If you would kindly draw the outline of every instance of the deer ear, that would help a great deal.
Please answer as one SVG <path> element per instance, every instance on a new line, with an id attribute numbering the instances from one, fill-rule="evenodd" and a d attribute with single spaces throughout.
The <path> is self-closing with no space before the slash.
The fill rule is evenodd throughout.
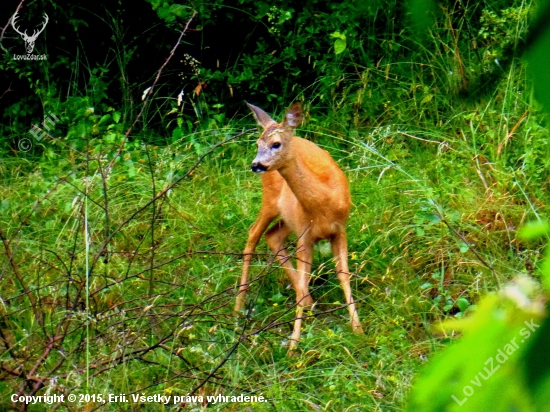
<path id="1" fill-rule="evenodd" d="M 258 124 L 262 126 L 264 129 L 271 123 L 276 123 L 267 113 L 258 107 L 252 105 L 247 102 L 245 102 L 250 109 L 251 109 Z"/>
<path id="2" fill-rule="evenodd" d="M 302 106 L 301 102 L 297 102 L 293 104 L 288 109 L 283 122 L 283 127 L 295 128 L 300 125 L 303 119 L 302 110 Z"/>

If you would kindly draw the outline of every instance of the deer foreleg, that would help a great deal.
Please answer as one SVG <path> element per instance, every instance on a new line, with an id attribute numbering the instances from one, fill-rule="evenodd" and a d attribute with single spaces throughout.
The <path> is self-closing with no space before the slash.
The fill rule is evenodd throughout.
<path id="1" fill-rule="evenodd" d="M 240 311 L 245 305 L 246 292 L 248 288 L 248 278 L 251 261 L 257 245 L 262 235 L 265 231 L 267 227 L 275 218 L 277 214 L 267 213 L 262 209 L 258 218 L 252 226 L 250 230 L 246 246 L 244 252 L 242 276 L 236 298 L 235 311 Z"/>

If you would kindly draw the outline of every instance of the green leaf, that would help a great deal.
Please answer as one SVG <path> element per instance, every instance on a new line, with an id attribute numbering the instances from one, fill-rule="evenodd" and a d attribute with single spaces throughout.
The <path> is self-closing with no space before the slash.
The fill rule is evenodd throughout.
<path id="1" fill-rule="evenodd" d="M 127 173 L 129 178 L 130 177 L 131 178 L 136 176 L 136 171 L 134 165 L 134 163 L 130 160 L 128 160 L 124 162 L 127 168 Z"/>
<path id="2" fill-rule="evenodd" d="M 464 297 L 460 297 L 457 301 L 456 303 L 461 312 L 464 312 L 470 305 L 469 301 L 465 298 Z"/>
<path id="3" fill-rule="evenodd" d="M 421 104 L 425 104 L 429 102 L 433 99 L 434 95 L 432 94 L 427 94 L 427 95 L 423 97 L 420 103 Z"/>
<path id="4" fill-rule="evenodd" d="M 550 233 L 550 223 L 547 221 L 535 221 L 528 223 L 520 229 L 518 235 L 521 239 L 530 240 L 539 238 Z"/>
<path id="5" fill-rule="evenodd" d="M 175 128 L 172 133 L 172 143 L 174 143 L 181 139 L 182 135 L 183 137 L 183 132 L 181 128 L 179 127 L 177 128 Z"/>
<path id="6" fill-rule="evenodd" d="M 121 117 L 121 113 L 117 111 L 115 111 L 116 112 L 113 112 L 112 116 L 114 121 L 116 122 L 114 123 L 118 123 L 119 122 Z"/>
<path id="7" fill-rule="evenodd" d="M 481 301 L 478 309 L 473 315 L 441 325 L 444 330 L 462 331 L 461 338 L 444 350 L 434 356 L 419 375 L 409 397 L 407 411 L 437 412 L 444 411 L 484 411 L 488 410 L 501 412 L 514 410 L 523 411 L 546 410 L 533 407 L 533 388 L 538 387 L 542 393 L 545 380 L 540 379 L 527 387 L 526 380 L 532 377 L 526 372 L 524 358 L 535 338 L 528 339 L 527 331 L 538 335 L 539 331 L 528 331 L 527 323 L 540 325 L 540 313 L 536 314 L 532 311 L 534 306 L 525 310 L 503 295 L 494 294 L 486 297 Z M 541 378 L 548 376 L 548 367 L 540 371 Z M 540 347 L 533 358 L 541 359 Z M 489 362 L 493 363 L 494 368 L 488 368 Z M 477 386 L 478 381 L 482 386 Z"/>
<path id="8" fill-rule="evenodd" d="M 98 124 L 100 124 L 100 125 L 108 121 L 111 117 L 111 115 L 109 114 L 105 114 L 107 115 L 103 115 L 100 120 Z"/>
<path id="9" fill-rule="evenodd" d="M 108 134 L 104 136 L 104 141 L 107 143 L 114 143 L 116 138 L 116 134 L 114 133 L 108 133 Z"/>
<path id="10" fill-rule="evenodd" d="M 284 296 L 279 292 L 271 296 L 270 300 L 275 303 L 279 303 L 283 301 L 284 300 Z"/>
<path id="11" fill-rule="evenodd" d="M 436 224 L 441 222 L 441 217 L 437 214 L 429 211 L 423 210 L 416 212 L 415 218 L 415 222 L 419 224 L 430 224 L 428 225 Z"/>
<path id="12" fill-rule="evenodd" d="M 345 36 L 344 39 L 340 38 L 336 39 L 334 46 L 335 54 L 337 54 L 337 55 L 345 51 L 347 45 L 346 43 Z"/>

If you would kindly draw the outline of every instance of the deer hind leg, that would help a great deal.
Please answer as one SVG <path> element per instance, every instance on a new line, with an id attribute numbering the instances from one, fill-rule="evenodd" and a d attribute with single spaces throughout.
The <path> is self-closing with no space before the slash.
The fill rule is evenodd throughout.
<path id="1" fill-rule="evenodd" d="M 296 289 L 299 278 L 290 260 L 290 256 L 287 255 L 287 251 L 284 245 L 285 240 L 287 239 L 291 232 L 290 228 L 288 226 L 284 221 L 280 220 L 272 227 L 267 231 L 265 236 L 269 247 L 275 255 L 278 261 L 291 281 L 293 288 Z"/>
<path id="2" fill-rule="evenodd" d="M 262 235 L 270 223 L 276 218 L 277 214 L 265 211 L 263 207 L 258 218 L 252 226 L 250 230 L 246 246 L 244 251 L 243 266 L 242 274 L 237 295 L 235 307 L 234 311 L 240 311 L 245 305 L 246 292 L 249 286 L 248 281 L 249 271 L 252 258 L 256 247 Z"/>
<path id="3" fill-rule="evenodd" d="M 336 261 L 337 276 L 343 289 L 350 316 L 351 327 L 355 333 L 363 333 L 352 294 L 350 283 L 350 274 L 348 264 L 348 258 L 347 241 L 345 233 L 334 236 L 331 240 L 332 251 Z"/>
<path id="4" fill-rule="evenodd" d="M 311 296 L 307 292 L 307 285 L 306 288 L 306 293 L 304 293 L 303 282 L 300 271 L 296 271 L 294 267 L 290 261 L 290 257 L 287 253 L 284 243 L 292 231 L 284 221 L 281 220 L 266 232 L 266 240 L 269 246 L 289 278 L 296 294 L 297 303 L 303 306 L 307 306 L 313 303 Z M 300 244 L 298 244 L 298 250 L 297 254 L 298 262 L 298 266 L 300 269 L 300 261 L 303 259 Z"/>

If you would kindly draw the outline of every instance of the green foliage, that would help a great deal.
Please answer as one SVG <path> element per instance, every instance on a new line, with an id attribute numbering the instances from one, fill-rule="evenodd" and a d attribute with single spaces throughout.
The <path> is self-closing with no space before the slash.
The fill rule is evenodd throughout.
<path id="1" fill-rule="evenodd" d="M 550 68 L 548 65 L 547 53 L 550 48 L 550 31 L 546 22 L 550 6 L 550 2 L 544 0 L 540 0 L 539 11 L 536 19 L 533 23 L 533 29 L 527 45 L 528 50 L 526 55 L 529 68 L 531 74 L 535 85 L 534 89 L 536 97 L 542 104 L 547 112 L 550 112 L 550 87 L 547 80 L 547 73 Z"/>
<path id="2" fill-rule="evenodd" d="M 417 35 L 422 38 L 426 38 L 429 30 L 434 23 L 436 2 L 432 0 L 410 0 L 407 5 L 410 13 L 410 20 L 409 27 L 411 27 L 415 30 Z"/>
<path id="3" fill-rule="evenodd" d="M 335 38 L 334 45 L 334 50 L 335 54 L 339 54 L 344 52 L 347 46 L 347 43 L 345 34 L 337 31 L 331 34 L 331 38 Z"/>
<path id="4" fill-rule="evenodd" d="M 542 260 L 549 226 L 539 223 L 516 232 L 526 221 L 548 216 L 549 137 L 545 117 L 533 102 L 524 62 L 517 58 L 533 7 L 530 3 L 493 1 L 437 5 L 433 2 L 290 2 L 214 1 L 182 4 L 151 0 L 150 5 L 173 38 L 196 10 L 192 26 L 144 106 L 157 66 L 141 82 L 128 75 L 148 38 L 124 38 L 125 23 L 114 14 L 107 19 L 115 40 L 107 58 L 86 64 L 64 56 L 50 66 L 15 65 L 4 55 L 1 67 L 28 82 L 32 94 L 7 106 L 2 133 L 12 142 L 42 120 L 35 110 L 54 113 L 61 121 L 29 152 L 16 151 L 11 143 L 0 163 L 0 226 L 15 258 L 0 255 L 1 319 L 1 410 L 10 407 L 6 396 L 47 376 L 47 390 L 99 393 L 187 394 L 209 378 L 200 391 L 206 394 L 264 393 L 270 403 L 208 405 L 211 410 L 395 410 L 403 407 L 414 376 L 421 371 L 410 398 L 410 410 L 453 410 L 466 397 L 467 410 L 495 409 L 512 405 L 529 410 L 547 402 L 548 362 L 537 361 L 544 355 L 548 328 L 536 279 L 548 289 L 548 258 Z M 270 260 L 267 246 L 262 242 L 254 265 L 247 317 L 233 314 L 234 288 L 242 268 L 241 253 L 261 203 L 260 181 L 248 172 L 257 133 L 212 149 L 254 122 L 242 115 L 244 98 L 264 106 L 274 117 L 295 98 L 305 101 L 306 124 L 297 132 L 328 150 L 348 176 L 354 204 L 348 230 L 353 286 L 366 336 L 352 336 L 347 323 L 342 293 L 334 274 L 334 263 L 321 247 L 315 251 L 313 294 L 318 303 L 307 316 L 297 357 L 285 357 L 293 315 L 294 296 L 282 272 Z M 498 356 L 515 337 L 518 347 L 488 380 L 484 379 L 487 358 Z M 83 236 L 86 215 L 90 237 L 89 307 L 86 303 L 86 254 Z M 73 69 L 71 81 L 52 80 L 51 72 L 56 64 Z M 45 361 L 40 360 L 53 332 L 64 331 Z M 520 346 L 521 331 L 531 319 L 539 326 Z M 104 410 L 132 410 L 139 406 L 114 404 Z M 69 9 L 72 25 L 83 28 L 83 21 Z M 161 66 L 174 44 L 162 44 Z M 17 375 L 17 370 L 31 371 L 36 366 L 36 376 Z M 443 320 L 443 332 L 431 327 Z M 472 387 L 473 395 L 465 396 L 464 386 Z M 40 303 L 40 311 L 33 308 L 32 297 Z M 141 405 L 161 411 L 160 405 Z"/>
<path id="5" fill-rule="evenodd" d="M 498 294 L 489 295 L 481 300 L 474 314 L 462 320 L 442 323 L 441 328 L 445 331 L 462 332 L 463 336 L 444 351 L 436 356 L 418 377 L 409 398 L 408 411 L 460 411 L 465 404 L 468 410 L 484 410 L 507 411 L 513 410 L 532 411 L 544 410 L 550 399 L 548 389 L 550 385 L 550 359 L 545 354 L 544 346 L 550 337 L 550 321 L 547 315 L 547 296 L 550 289 L 550 250 L 548 246 L 540 268 L 544 294 L 537 282 L 527 277 L 516 278 L 514 282 L 503 287 Z M 505 9 L 500 18 L 493 11 L 484 11 L 482 18 L 483 26 L 480 33 L 485 40 L 493 36 L 493 42 L 498 45 L 493 54 L 488 53 L 488 57 L 497 59 L 498 54 L 517 41 L 517 37 L 509 36 L 502 39 L 502 32 L 511 25 L 509 21 L 524 21 L 528 10 L 523 7 Z M 541 52 L 547 53 L 550 47 L 543 46 L 547 33 L 539 32 L 528 58 L 535 74 L 533 78 L 535 90 L 543 94 L 547 83 L 537 73 L 544 65 Z M 526 225 L 518 232 L 518 240 L 532 241 L 541 237 L 547 241 L 550 237 L 549 223 L 540 219 Z M 532 151 L 528 150 L 524 157 L 531 156 Z M 542 103 L 546 106 L 546 98 L 542 97 Z M 531 170 L 536 177 L 537 171 Z"/>
<path id="6" fill-rule="evenodd" d="M 548 401 L 548 386 L 550 382 L 550 372 L 548 358 L 540 359 L 546 351 L 542 348 L 550 337 L 550 325 L 545 308 L 546 296 L 541 293 L 539 285 L 530 278 L 520 277 L 497 293 L 483 298 L 474 314 L 463 320 L 446 322 L 441 325 L 442 330 L 450 332 L 452 337 L 457 331 L 463 334 L 460 340 L 435 357 L 421 373 L 410 396 L 408 410 L 443 411 L 459 411 L 464 404 L 470 410 L 484 410 L 507 411 L 515 409 L 526 411 L 543 411 Z M 533 240 L 542 236 L 547 238 L 550 234 L 548 223 L 539 221 L 525 226 L 520 233 L 521 238 Z M 550 289 L 550 249 L 548 248 L 541 268 L 546 294 Z"/>
<path id="7" fill-rule="evenodd" d="M 543 410 L 548 399 L 541 393 L 542 387 L 547 387 L 548 376 L 544 370 L 534 382 L 524 360 L 536 355 L 539 349 L 536 342 L 548 340 L 546 316 L 537 283 L 525 278 L 519 278 L 513 283 L 506 286 L 498 293 L 484 298 L 473 315 L 459 321 L 452 321 L 442 324 L 441 328 L 452 335 L 462 332 L 461 338 L 433 359 L 422 372 L 418 378 L 411 393 L 407 411 L 460 411 L 463 406 L 469 410 L 484 410 L 507 411 L 511 410 L 534 411 Z"/>

